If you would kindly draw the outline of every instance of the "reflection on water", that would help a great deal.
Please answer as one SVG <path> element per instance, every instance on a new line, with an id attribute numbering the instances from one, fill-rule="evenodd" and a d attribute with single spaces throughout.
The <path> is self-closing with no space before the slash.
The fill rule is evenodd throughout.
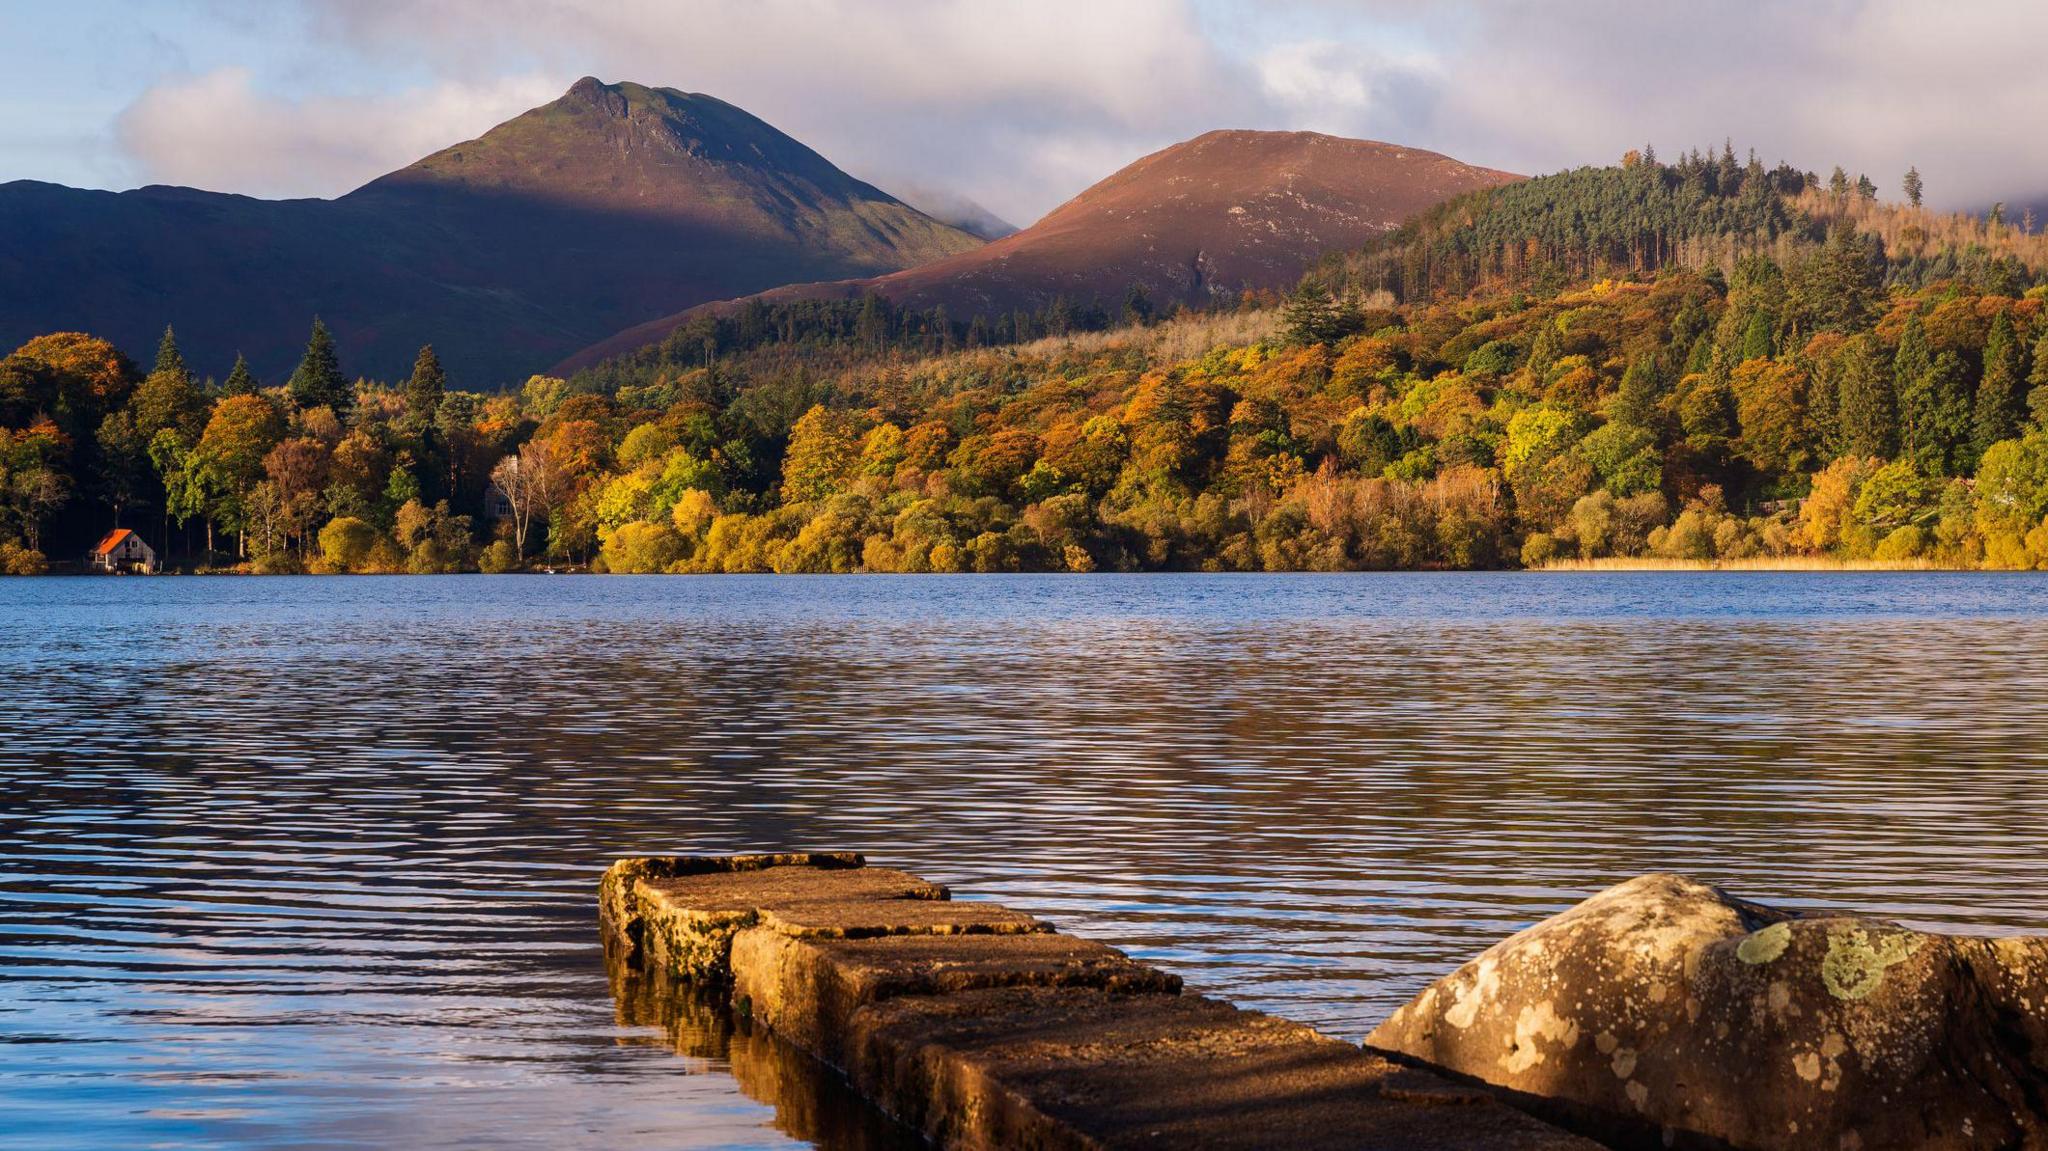
<path id="1" fill-rule="evenodd" d="M 770 1147 L 807 1139 L 860 1148 L 866 1119 L 818 1104 L 747 1037 L 616 1017 L 593 923 L 595 876 L 618 853 L 847 846 L 1116 944 L 1186 975 L 1192 985 L 1355 1037 L 1429 979 L 1514 929 L 1618 878 L 1656 868 L 1683 870 L 1769 900 L 1851 906 L 1951 930 L 2047 930 L 2048 581 L 1991 575 L 1116 577 L 607 580 L 542 578 L 0 581 L 0 1147 Z"/>
<path id="2" fill-rule="evenodd" d="M 625 1042 L 659 1045 L 708 1069 L 725 1069 L 749 1098 L 774 1106 L 774 1127 L 797 1139 L 841 1151 L 915 1151 L 923 1142 L 865 1102 L 843 1078 L 823 1070 L 816 1060 L 745 1020 L 737 1020 L 721 995 L 638 969 L 607 953 L 612 989 Z"/>

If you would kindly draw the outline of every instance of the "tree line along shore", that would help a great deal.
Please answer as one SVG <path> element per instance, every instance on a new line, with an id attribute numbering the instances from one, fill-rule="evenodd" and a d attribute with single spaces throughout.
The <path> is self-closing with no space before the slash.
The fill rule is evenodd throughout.
<path id="1" fill-rule="evenodd" d="M 1208 311 L 1153 315 L 1138 287 L 1118 307 L 1062 302 L 1000 326 L 896 310 L 884 299 L 755 307 L 687 327 L 662 344 L 577 374 L 490 392 L 454 389 L 430 346 L 404 381 L 351 379 L 333 337 L 317 322 L 292 377 L 267 387 L 238 362 L 216 384 L 187 365 L 169 329 L 148 371 L 83 332 L 42 335 L 0 360 L 0 570 L 61 570 L 115 527 L 142 535 L 167 570 L 283 572 L 513 571 L 544 564 L 617 572 L 1247 571 L 1682 565 L 2048 569 L 2048 244 L 2027 226 L 1882 203 L 1858 184 L 1690 155 L 1669 166 L 1633 152 L 1624 162 L 1461 197 L 1370 249 L 1329 259 L 1288 299 L 1243 297 Z"/>

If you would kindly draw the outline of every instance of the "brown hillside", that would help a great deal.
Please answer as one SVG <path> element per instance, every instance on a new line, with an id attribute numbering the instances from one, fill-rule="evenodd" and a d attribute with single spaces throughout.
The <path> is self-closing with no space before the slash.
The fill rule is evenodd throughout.
<path id="1" fill-rule="evenodd" d="M 1145 157 L 1093 186 L 1020 233 L 936 262 L 871 279 L 789 286 L 760 294 L 768 300 L 849 296 L 873 291 L 909 308 L 942 305 L 955 317 L 1042 306 L 1057 296 L 1116 304 L 1133 283 L 1146 285 L 1157 304 L 1201 304 L 1247 289 L 1289 287 L 1324 250 L 1357 247 L 1423 209 L 1461 193 L 1520 179 L 1508 173 L 1471 166 L 1432 152 L 1305 132 L 1215 131 Z M 662 339 L 685 318 L 677 314 L 627 330 L 574 356 L 559 369 L 570 370 Z"/>

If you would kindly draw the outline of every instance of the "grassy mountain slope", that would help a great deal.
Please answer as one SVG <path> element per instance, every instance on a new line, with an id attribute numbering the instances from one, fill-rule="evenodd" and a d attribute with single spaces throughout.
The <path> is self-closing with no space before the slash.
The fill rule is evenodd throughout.
<path id="1" fill-rule="evenodd" d="M 1023 231 L 944 260 L 867 280 L 790 286 L 762 294 L 769 302 L 857 297 L 872 292 L 907 310 L 942 307 L 954 317 L 1044 308 L 1053 299 L 1117 302 L 1133 284 L 1145 287 L 1156 306 L 1211 304 L 1246 290 L 1284 288 L 1324 251 L 1356 247 L 1442 199 L 1518 178 L 1417 149 L 1303 132 L 1215 131 L 1145 157 L 1100 182 Z M 686 320 L 679 314 L 640 325 L 584 350 L 561 367 L 570 371 L 661 340 Z"/>
<path id="2" fill-rule="evenodd" d="M 194 362 L 219 373 L 239 349 L 267 380 L 289 372 L 316 312 L 335 329 L 352 371 L 387 377 L 405 373 L 419 345 L 433 341 L 460 381 L 477 386 L 516 381 L 590 341 L 641 318 L 790 281 L 881 273 L 971 249 L 980 242 L 837 170 L 823 157 L 753 116 L 711 97 L 585 78 L 559 99 L 335 200 L 266 201 L 162 186 L 115 194 L 24 181 L 0 185 L 0 345 L 67 328 L 100 332 L 137 357 L 146 354 L 166 323 L 175 324 Z"/>

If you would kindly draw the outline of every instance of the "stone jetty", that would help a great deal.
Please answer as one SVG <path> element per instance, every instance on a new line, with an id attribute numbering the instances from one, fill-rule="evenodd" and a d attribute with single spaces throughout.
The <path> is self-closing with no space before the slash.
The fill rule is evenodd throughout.
<path id="1" fill-rule="evenodd" d="M 1042 920 L 991 903 L 953 900 L 946 888 L 847 854 L 627 858 L 610 867 L 601 885 L 601 922 L 614 975 L 646 986 L 689 988 L 728 998 L 733 1010 L 838 1071 L 861 1097 L 942 1148 L 1121 1149 L 1356 1151 L 1595 1151 L 1597 1146 L 1500 1103 L 1487 1092 L 1414 1069 L 1288 1021 L 1182 991 L 1180 980 L 1101 944 L 1059 934 Z"/>

